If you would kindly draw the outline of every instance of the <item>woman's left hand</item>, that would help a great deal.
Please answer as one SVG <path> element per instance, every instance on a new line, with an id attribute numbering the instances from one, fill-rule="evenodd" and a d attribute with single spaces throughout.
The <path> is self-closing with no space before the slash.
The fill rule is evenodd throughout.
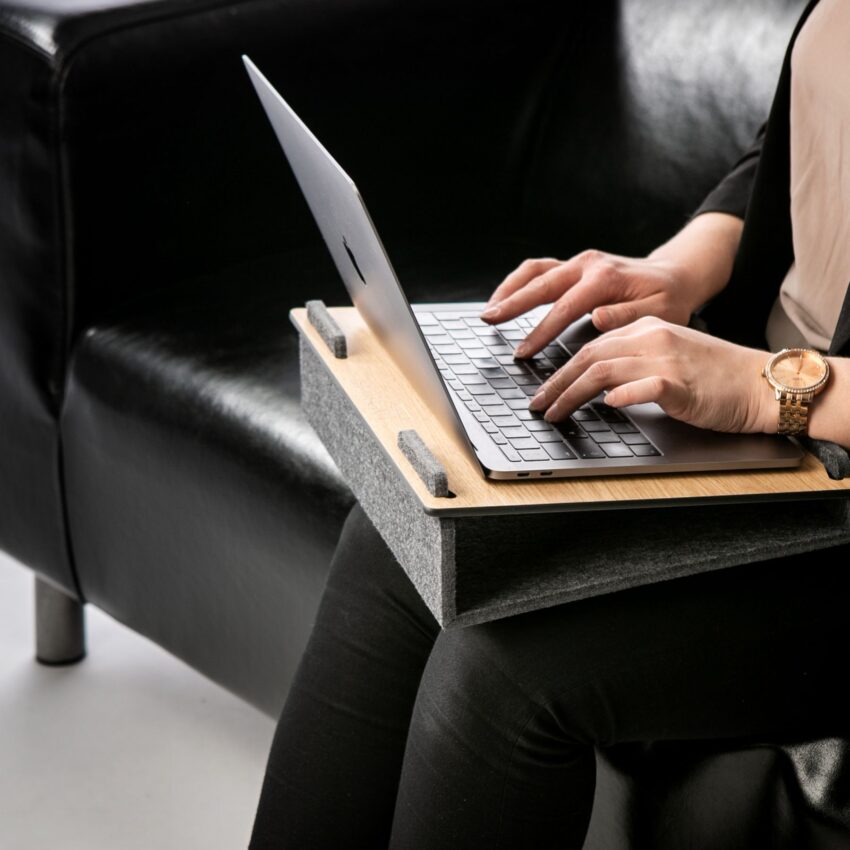
<path id="1" fill-rule="evenodd" d="M 552 423 L 567 418 L 574 410 L 606 390 L 605 402 L 614 407 L 655 401 L 669 416 L 701 428 L 727 432 L 776 432 L 777 414 L 774 392 L 761 374 L 770 353 L 737 345 L 695 330 L 652 317 L 645 317 L 617 330 L 611 331 L 584 345 L 570 361 L 545 382 L 530 404 L 531 410 L 546 411 L 545 418 Z"/>

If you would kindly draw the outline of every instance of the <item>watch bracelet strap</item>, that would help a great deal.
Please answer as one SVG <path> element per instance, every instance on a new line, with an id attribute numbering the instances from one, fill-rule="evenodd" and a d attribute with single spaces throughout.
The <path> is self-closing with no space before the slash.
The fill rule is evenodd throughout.
<path id="1" fill-rule="evenodd" d="M 792 394 L 781 391 L 779 395 L 779 404 L 780 402 L 778 433 L 784 435 L 793 435 L 806 434 L 808 425 L 808 409 L 810 401 L 797 394 Z"/>

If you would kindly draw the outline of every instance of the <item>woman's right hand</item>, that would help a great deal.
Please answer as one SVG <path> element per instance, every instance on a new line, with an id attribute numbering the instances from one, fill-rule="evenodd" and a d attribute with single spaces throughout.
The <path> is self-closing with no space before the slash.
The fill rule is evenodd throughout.
<path id="1" fill-rule="evenodd" d="M 741 219 L 721 213 L 707 213 L 694 219 L 670 241 L 645 258 L 632 258 L 591 250 L 564 261 L 549 259 L 526 260 L 495 290 L 481 316 L 485 322 L 496 324 L 510 320 L 541 304 L 553 303 L 552 309 L 517 347 L 516 357 L 532 357 L 585 313 L 591 313 L 593 324 L 602 332 L 622 327 L 644 316 L 653 316 L 680 325 L 687 324 L 693 312 L 721 290 L 728 280 L 742 227 Z"/>

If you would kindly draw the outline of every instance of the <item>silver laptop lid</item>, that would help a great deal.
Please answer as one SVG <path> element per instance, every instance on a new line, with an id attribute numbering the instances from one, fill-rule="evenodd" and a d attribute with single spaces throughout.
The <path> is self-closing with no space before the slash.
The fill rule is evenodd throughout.
<path id="1" fill-rule="evenodd" d="M 475 458 L 475 451 L 461 423 L 364 203 L 355 184 L 247 56 L 243 56 L 243 62 L 352 301 L 369 326 L 449 433 L 455 435 L 460 445 Z"/>

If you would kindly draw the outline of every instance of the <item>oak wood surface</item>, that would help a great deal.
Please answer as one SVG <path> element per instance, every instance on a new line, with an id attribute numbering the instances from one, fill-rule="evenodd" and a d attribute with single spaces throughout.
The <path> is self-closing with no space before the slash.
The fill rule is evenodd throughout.
<path id="1" fill-rule="evenodd" d="M 691 504 L 715 499 L 731 501 L 838 496 L 850 492 L 850 480 L 831 481 L 817 458 L 807 453 L 800 467 L 793 469 L 699 473 L 671 473 L 543 480 L 493 481 L 484 478 L 478 465 L 440 424 L 352 306 L 329 309 L 348 340 L 348 358 L 336 359 L 308 320 L 305 308 L 291 310 L 291 318 L 296 327 L 317 352 L 344 392 L 348 395 L 420 501 L 427 512 L 437 514 L 460 514 L 547 510 L 580 510 L 663 504 Z M 396 445 L 398 431 L 414 428 L 447 471 L 453 498 L 433 497 Z"/>

